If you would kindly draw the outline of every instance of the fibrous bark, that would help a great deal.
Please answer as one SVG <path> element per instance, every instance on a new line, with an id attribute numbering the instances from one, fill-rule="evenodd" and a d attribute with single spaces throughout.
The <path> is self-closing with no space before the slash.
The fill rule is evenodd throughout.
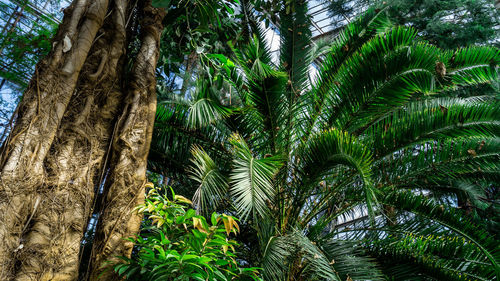
<path id="1" fill-rule="evenodd" d="M 131 237 L 138 232 L 142 217 L 132 211 L 136 206 L 144 202 L 144 187 L 146 179 L 147 158 L 151 141 L 156 109 L 156 87 L 155 69 L 159 54 L 159 45 L 162 28 L 161 22 L 166 13 L 162 10 L 156 9 L 150 6 L 144 8 L 140 23 L 141 29 L 141 47 L 134 63 L 126 99 L 126 104 L 120 119 L 117 136 L 113 143 L 113 155 L 110 173 L 108 177 L 104 205 L 97 231 L 93 249 L 91 280 L 98 280 L 98 276 L 105 280 L 119 280 L 109 269 L 103 273 L 102 264 L 107 261 L 117 260 L 116 256 L 130 256 L 133 246 L 132 242 L 124 243 L 124 239 Z"/>
<path id="2" fill-rule="evenodd" d="M 126 35 L 127 25 L 133 6 L 138 1 L 118 0 L 75 0 L 65 12 L 65 16 L 56 36 L 51 53 L 37 65 L 35 73 L 19 107 L 16 123 L 2 150 L 0 167 L 0 280 L 77 280 L 81 240 L 93 210 L 96 188 L 101 185 L 105 171 L 110 169 L 112 182 L 108 185 L 105 214 L 117 206 L 122 207 L 120 198 L 117 203 L 112 198 L 123 185 L 128 189 L 128 196 L 135 198 L 134 207 L 142 198 L 146 158 L 151 136 L 152 123 L 156 104 L 154 72 L 156 61 L 162 13 L 150 6 L 150 0 L 140 4 L 143 8 L 142 45 L 141 50 L 137 56 L 133 73 L 129 78 L 125 66 L 127 61 L 132 60 L 126 52 L 129 42 L 137 39 Z M 115 249 L 128 249 L 120 235 L 131 236 L 137 229 L 140 219 L 125 211 L 120 219 L 102 215 L 100 219 L 109 219 L 120 231 L 112 235 L 119 237 L 118 241 L 108 239 L 105 235 L 95 241 L 99 245 L 107 245 L 112 242 Z M 103 257 L 98 262 L 112 258 L 104 246 L 94 251 L 95 257 Z M 124 250 L 119 255 L 126 255 L 131 252 Z"/>

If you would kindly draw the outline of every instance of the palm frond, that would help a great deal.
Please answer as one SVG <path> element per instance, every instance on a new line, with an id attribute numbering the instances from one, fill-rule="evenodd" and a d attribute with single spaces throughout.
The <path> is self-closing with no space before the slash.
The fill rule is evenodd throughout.
<path id="1" fill-rule="evenodd" d="M 322 58 L 330 52 L 331 46 L 333 44 L 331 39 L 321 39 L 321 38 L 316 41 L 313 42 L 312 46 L 309 51 L 310 55 L 311 61 L 320 60 L 321 63 L 322 59 Z"/>
<path id="2" fill-rule="evenodd" d="M 244 0 L 240 0 L 240 4 L 242 17 L 242 36 L 243 42 L 248 42 L 255 36 L 259 42 L 264 43 L 265 41 L 265 33 L 255 16 L 254 6 L 252 1 Z"/>
<path id="3" fill-rule="evenodd" d="M 495 265 L 491 262 L 489 254 L 493 252 L 494 258 L 498 258 L 498 244 L 486 231 L 482 222 L 466 218 L 457 210 L 412 192 L 392 192 L 388 191 L 385 197 L 380 201 L 394 207 L 399 210 L 391 222 L 381 216 L 377 217 L 375 225 L 369 222 L 367 218 L 337 228 L 332 234 L 335 239 L 343 241 L 361 241 L 361 246 L 367 250 L 369 254 L 377 258 L 380 268 L 390 280 L 437 280 L 494 280 L 495 272 Z"/>
<path id="4" fill-rule="evenodd" d="M 279 281 L 286 280 L 287 275 L 290 264 L 290 260 L 293 255 L 295 251 L 296 245 L 291 242 L 287 237 L 281 236 L 273 236 L 267 241 L 262 259 L 263 276 L 265 280 L 274 281 Z"/>
<path id="5" fill-rule="evenodd" d="M 287 235 L 272 237 L 268 242 L 263 257 L 263 262 L 264 276 L 265 280 L 277 281 L 286 280 L 287 276 L 309 276 L 310 278 L 322 280 L 341 280 L 322 250 L 317 246 L 315 242 L 309 240 L 300 230 L 295 230 Z M 289 272 L 289 268 L 291 264 L 295 264 L 298 272 Z"/>
<path id="6" fill-rule="evenodd" d="M 376 155 L 384 156 L 396 150 L 432 139 L 440 139 L 456 137 L 476 136 L 493 137 L 498 136 L 500 131 L 500 103 L 493 98 L 440 98 L 414 102 L 408 104 L 390 113 L 373 123 L 364 133 L 372 140 Z"/>
<path id="7" fill-rule="evenodd" d="M 201 148 L 195 145 L 191 150 L 192 155 L 191 162 L 191 166 L 189 169 L 190 178 L 194 180 L 198 185 L 198 187 L 193 197 L 193 204 L 199 214 L 209 215 L 211 211 L 215 211 L 218 204 L 225 196 L 228 190 L 228 186 L 227 181 L 221 173 L 212 158 Z"/>
<path id="8" fill-rule="evenodd" d="M 190 148 L 194 145 L 202 147 L 217 162 L 223 164 L 230 160 L 228 149 L 222 142 L 230 135 L 230 132 L 225 124 L 218 122 L 209 126 L 196 129 L 189 128 L 187 123 L 189 111 L 188 112 L 189 101 L 184 104 L 178 104 L 160 103 L 157 108 L 155 125 L 151 145 L 151 152 L 148 158 L 148 168 L 154 171 L 168 175 L 168 177 L 181 181 L 189 185 L 185 180 L 189 180 L 186 174 L 186 167 L 190 166 L 189 160 L 191 156 Z"/>
<path id="9" fill-rule="evenodd" d="M 231 137 L 230 142 L 233 146 L 233 167 L 230 177 L 230 194 L 234 199 L 234 203 L 241 219 L 246 220 L 251 215 L 254 222 L 260 218 L 265 217 L 269 214 L 268 202 L 272 202 L 275 192 L 272 180 L 281 165 L 281 160 L 277 157 L 271 157 L 260 159 L 256 159 L 253 155 L 245 141 L 239 135 L 235 134 Z"/>
<path id="10" fill-rule="evenodd" d="M 317 100 L 320 102 L 335 82 L 332 78 L 340 66 L 356 52 L 360 49 L 358 48 L 371 39 L 374 35 L 385 32 L 392 25 L 383 11 L 375 11 L 375 9 L 370 9 L 362 15 L 342 29 L 336 37 L 330 48 L 329 52 L 321 66 L 315 88 L 317 93 Z"/>
<path id="11" fill-rule="evenodd" d="M 342 280 L 346 280 L 348 276 L 353 280 L 386 280 L 379 268 L 374 258 L 367 255 L 358 243 L 350 241 L 344 241 L 332 239 L 329 239 L 319 245 L 322 249 L 330 262 Z"/>
<path id="12" fill-rule="evenodd" d="M 342 128 L 348 128 L 353 120 L 364 118 L 364 114 L 377 115 L 392 107 L 401 105 L 408 101 L 414 93 L 428 93 L 435 89 L 434 76 L 435 61 L 440 54 L 436 48 L 424 43 L 412 44 L 417 32 L 411 28 L 397 27 L 382 35 L 377 36 L 366 43 L 349 59 L 341 66 L 334 78 L 338 82 L 333 85 L 331 94 L 326 96 L 326 106 L 322 113 L 323 126 L 336 125 Z"/>
<path id="13" fill-rule="evenodd" d="M 308 10 L 308 1 L 302 0 L 285 1 L 285 7 L 280 14 L 280 35 L 281 40 L 280 53 L 280 57 L 281 65 L 289 77 L 289 103 L 293 104 L 296 97 L 304 88 L 307 81 L 309 66 L 311 62 L 311 58 L 309 55 L 309 47 L 311 43 L 311 22 L 310 17 L 307 12 Z"/>
<path id="14" fill-rule="evenodd" d="M 390 204 L 401 210 L 404 210 L 432 220 L 452 231 L 456 235 L 462 237 L 466 241 L 476 246 L 482 254 L 486 257 L 487 261 L 490 265 L 488 269 L 498 277 L 500 277 L 500 248 L 498 243 L 485 231 L 478 225 L 463 216 L 459 215 L 456 210 L 446 208 L 442 205 L 439 205 L 428 199 L 422 196 L 416 195 L 411 192 L 391 192 L 383 199 L 384 203 Z"/>
<path id="15" fill-rule="evenodd" d="M 415 278 L 422 278 L 436 280 L 492 280 L 494 274 L 486 267 L 492 267 L 481 261 L 476 261 L 474 254 L 476 250 L 474 246 L 461 239 L 457 239 L 457 237 L 443 236 L 421 236 L 410 234 L 405 235 L 391 236 L 389 238 L 375 242 L 369 248 L 369 252 L 376 256 L 381 262 L 381 266 L 384 270 L 384 273 L 392 277 L 392 280 L 419 280 Z"/>
<path id="16" fill-rule="evenodd" d="M 476 137 L 468 138 L 430 142 L 420 146 L 399 151 L 397 156 L 385 158 L 377 163 L 376 169 L 377 177 L 395 186 L 424 187 L 435 182 L 438 186 L 443 179 L 450 181 L 457 179 L 470 177 L 476 174 L 483 177 L 498 177 L 500 170 L 500 164 L 498 160 L 500 156 L 500 142 L 498 138 L 489 138 Z"/>
<path id="17" fill-rule="evenodd" d="M 377 204 L 377 200 L 375 191 L 372 185 L 372 173 L 371 169 L 372 157 L 370 152 L 366 146 L 365 146 L 353 136 L 345 132 L 335 129 L 331 129 L 313 136 L 310 140 L 297 154 L 299 163 L 297 169 L 298 182 L 301 187 L 297 201 L 305 200 L 302 196 L 306 196 L 309 187 L 317 182 L 334 167 L 338 165 L 346 165 L 355 168 L 363 182 L 364 190 L 369 211 L 372 217 L 374 216 L 374 210 Z"/>
<path id="18" fill-rule="evenodd" d="M 384 32 L 391 24 L 386 16 L 383 12 L 378 12 L 373 9 L 369 9 L 365 14 L 349 24 L 337 35 L 324 59 L 319 67 L 319 71 L 315 83 L 313 83 L 313 89 L 299 98 L 297 106 L 299 108 L 296 123 L 299 127 L 298 133 L 300 137 L 305 138 L 315 131 L 317 119 L 320 118 L 324 107 L 327 107 L 325 100 L 326 96 L 331 92 L 332 87 L 338 83 L 335 76 L 340 66 L 347 60 L 352 57 L 354 53 L 358 51 L 360 46 L 367 42 L 376 34 Z"/>
<path id="19" fill-rule="evenodd" d="M 189 104 L 189 111 L 187 123 L 190 128 L 198 128 L 203 127 L 228 117 L 232 112 L 231 108 L 223 105 L 219 99 L 219 95 L 214 87 L 207 81 L 200 79 L 196 88 L 196 92 L 193 99 Z"/>
<path id="20" fill-rule="evenodd" d="M 456 181 L 452 183 L 451 188 L 455 189 L 460 192 L 466 195 L 464 196 L 470 201 L 473 206 L 482 210 L 486 209 L 489 205 L 485 200 L 486 196 L 485 192 L 487 188 L 488 182 L 474 182 L 470 180 L 462 179 Z"/>
<path id="21" fill-rule="evenodd" d="M 338 274 L 332 265 L 334 264 L 328 258 L 320 247 L 318 247 L 317 243 L 308 239 L 301 231 L 296 230 L 291 234 L 291 238 L 294 240 L 294 244 L 298 246 L 299 252 L 304 257 L 305 263 L 303 266 L 302 272 L 305 276 L 309 276 L 314 279 L 315 278 L 326 280 L 341 280 Z"/>
<path id="22" fill-rule="evenodd" d="M 270 53 L 266 45 L 255 38 L 241 50 L 235 50 L 236 60 L 241 73 L 244 73 L 244 79 L 241 79 L 231 70 L 229 78 L 236 87 L 242 99 L 244 108 L 240 115 L 239 121 L 241 121 L 241 133 L 251 135 L 250 142 L 256 144 L 269 152 L 274 154 L 279 149 L 278 145 L 283 142 L 284 138 L 283 133 L 287 107 L 285 89 L 287 82 L 287 74 L 273 69 L 270 65 Z"/>
<path id="23" fill-rule="evenodd" d="M 447 55 L 448 60 L 446 62 L 446 76 L 444 79 L 448 78 L 456 85 L 468 85 L 488 82 L 498 80 L 498 71 L 497 69 L 500 62 L 500 49 L 493 47 L 469 47 L 467 48 L 461 48 L 454 52 L 448 52 Z"/>
<path id="24" fill-rule="evenodd" d="M 250 90 L 248 95 L 247 104 L 253 107 L 260 113 L 263 118 L 262 122 L 263 126 L 262 134 L 268 138 L 264 141 L 269 145 L 270 152 L 274 154 L 278 149 L 280 144 L 283 143 L 284 137 L 283 135 L 286 112 L 284 91 L 287 79 L 284 73 L 271 71 L 266 77 L 255 77 L 247 83 Z"/>

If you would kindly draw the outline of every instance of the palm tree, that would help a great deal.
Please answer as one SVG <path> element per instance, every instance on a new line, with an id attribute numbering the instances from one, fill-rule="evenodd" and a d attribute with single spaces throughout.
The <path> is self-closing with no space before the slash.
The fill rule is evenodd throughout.
<path id="1" fill-rule="evenodd" d="M 230 59 L 220 55 L 213 55 L 213 66 L 198 81 L 196 89 L 188 100 L 174 97 L 160 104 L 152 147 L 151 168 L 169 171 L 168 177 L 194 194 L 193 201 L 199 212 L 206 214 L 217 208 L 236 214 L 257 232 L 260 249 L 259 257 L 265 280 L 394 280 L 492 280 L 500 278 L 498 240 L 487 233 L 482 221 L 455 208 L 453 201 L 459 196 L 478 208 L 485 208 L 489 204 L 483 200 L 484 187 L 498 179 L 500 142 L 500 104 L 494 96 L 482 95 L 460 97 L 456 89 L 497 81 L 498 49 L 487 47 L 470 47 L 446 52 L 421 40 L 413 28 L 392 25 L 383 11 L 372 9 L 346 27 L 325 49 L 311 42 L 310 23 L 307 14 L 307 1 L 286 1 L 280 16 L 280 59 L 277 65 L 272 60 L 261 30 L 253 30 L 256 34 L 247 46 L 233 49 L 234 57 Z M 317 68 L 317 75 L 312 75 L 311 66 Z"/>

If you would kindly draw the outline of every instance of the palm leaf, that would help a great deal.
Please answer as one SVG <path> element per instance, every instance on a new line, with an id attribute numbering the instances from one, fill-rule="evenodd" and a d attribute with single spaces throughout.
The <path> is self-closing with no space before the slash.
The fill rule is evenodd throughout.
<path id="1" fill-rule="evenodd" d="M 385 280 L 384 276 L 378 267 L 378 266 L 374 258 L 368 256 L 358 244 L 350 241 L 342 241 L 333 239 L 329 239 L 319 245 L 322 249 L 330 262 L 343 281 L 349 276 L 352 280 Z"/>
<path id="2" fill-rule="evenodd" d="M 265 217 L 269 214 L 268 202 L 272 202 L 275 192 L 272 181 L 273 176 L 276 174 L 281 163 L 278 157 L 272 157 L 260 159 L 255 158 L 244 140 L 240 136 L 235 134 L 231 137 L 230 142 L 233 146 L 233 167 L 230 177 L 230 193 L 234 199 L 234 203 L 241 219 L 246 220 L 251 215 L 253 220 L 256 221 L 260 218 Z"/>
<path id="3" fill-rule="evenodd" d="M 322 280 L 341 280 L 337 274 L 322 250 L 315 243 L 311 241 L 298 230 L 295 230 L 289 234 L 282 236 L 274 236 L 268 242 L 263 256 L 264 280 L 275 280 L 277 281 L 286 280 L 287 276 L 294 274 L 297 276 L 310 276 L 310 278 Z M 289 272 L 289 268 L 291 264 L 299 264 L 300 272 Z"/>
<path id="4" fill-rule="evenodd" d="M 203 127 L 228 117 L 232 112 L 231 108 L 223 105 L 219 99 L 219 96 L 214 87 L 207 81 L 200 79 L 198 83 L 194 97 L 189 104 L 189 111 L 187 123 L 190 128 L 198 128 Z"/>
<path id="5" fill-rule="evenodd" d="M 228 185 L 226 180 L 217 167 L 214 161 L 202 148 L 195 146 L 191 149 L 192 157 L 191 162 L 192 164 L 189 170 L 190 178 L 199 184 L 193 197 L 193 204 L 196 208 L 198 213 L 202 213 L 207 216 L 210 212 L 215 210 L 219 202 L 227 195 Z"/>
<path id="6" fill-rule="evenodd" d="M 369 211 L 372 217 L 374 216 L 374 210 L 377 204 L 377 199 L 372 185 L 371 154 L 367 148 L 353 136 L 345 132 L 335 129 L 331 129 L 315 135 L 303 148 L 298 149 L 297 157 L 300 159 L 297 169 L 298 180 L 300 188 L 300 193 L 296 200 L 303 202 L 307 196 L 308 187 L 317 183 L 326 173 L 330 172 L 333 167 L 341 164 L 355 168 L 363 182 L 364 190 Z"/>
<path id="7" fill-rule="evenodd" d="M 422 196 L 415 195 L 410 192 L 394 192 L 389 194 L 384 198 L 384 202 L 392 205 L 399 209 L 411 212 L 430 219 L 449 229 L 454 233 L 477 247 L 487 259 L 491 266 L 489 269 L 496 274 L 497 278 L 500 277 L 500 248 L 498 243 L 485 231 L 463 216 L 456 213 L 457 211 L 445 208 L 441 205 L 436 204 L 431 200 L 429 200 Z"/>
<path id="8" fill-rule="evenodd" d="M 493 137 L 497 136 L 500 131 L 500 103 L 494 99 L 488 98 L 458 98 L 440 98 L 414 102 L 408 104 L 401 108 L 389 113 L 385 116 L 375 122 L 364 132 L 373 142 L 371 145 L 376 148 L 376 155 L 384 156 L 399 149 L 419 143 L 434 139 L 439 139 L 456 137 L 475 136 Z"/>

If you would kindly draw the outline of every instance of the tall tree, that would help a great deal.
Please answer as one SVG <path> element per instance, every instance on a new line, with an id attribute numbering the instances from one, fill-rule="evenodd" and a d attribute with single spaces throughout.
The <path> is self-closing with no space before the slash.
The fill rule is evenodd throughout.
<path id="1" fill-rule="evenodd" d="M 151 1 L 105 0 L 75 0 L 64 12 L 65 16 L 54 39 L 52 51 L 39 63 L 20 104 L 15 126 L 1 149 L 0 168 L 0 280 L 76 280 L 78 274 L 80 243 L 100 190 L 104 190 L 102 210 L 93 253 L 96 258 L 92 270 L 94 280 L 100 271 L 100 262 L 109 259 L 114 255 L 130 255 L 132 244 L 123 243 L 121 239 L 137 232 L 141 219 L 130 212 L 143 198 L 147 157 L 152 131 L 156 104 L 155 71 L 164 10 L 152 7 Z M 108 274 L 103 277 L 112 280 L 112 276 Z"/>

